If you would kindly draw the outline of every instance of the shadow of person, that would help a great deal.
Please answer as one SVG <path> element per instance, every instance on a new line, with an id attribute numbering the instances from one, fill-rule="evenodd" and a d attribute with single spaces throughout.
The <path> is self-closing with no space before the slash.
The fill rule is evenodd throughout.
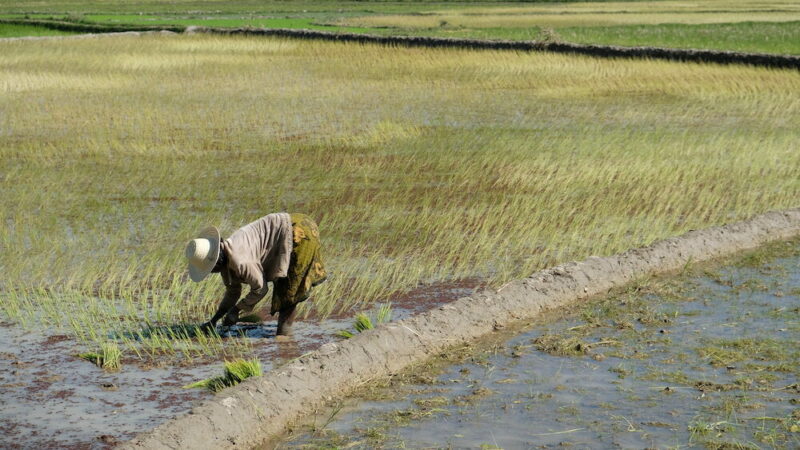
<path id="1" fill-rule="evenodd" d="M 207 335 L 214 331 L 208 331 L 203 329 L 200 324 L 190 323 L 180 323 L 178 324 L 155 326 L 145 326 L 139 330 L 119 332 L 121 333 L 112 332 L 110 337 L 118 339 L 124 338 L 139 341 L 156 337 L 162 338 L 165 337 L 176 339 L 194 338 L 202 334 Z"/>

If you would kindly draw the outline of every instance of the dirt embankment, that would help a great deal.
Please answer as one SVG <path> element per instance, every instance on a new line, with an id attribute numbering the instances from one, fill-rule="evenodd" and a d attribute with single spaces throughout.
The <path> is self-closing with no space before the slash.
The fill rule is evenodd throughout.
<path id="1" fill-rule="evenodd" d="M 161 31 L 182 32 L 185 30 L 186 26 L 179 26 L 159 25 L 155 26 L 141 25 L 108 24 L 85 22 L 78 22 L 54 19 L 0 19 L 0 24 L 21 25 L 38 26 L 51 29 L 70 32 L 85 33 L 115 33 L 137 31 L 143 32 L 146 31 L 157 32 Z"/>
<path id="2" fill-rule="evenodd" d="M 533 51 L 547 51 L 551 52 L 615 58 L 659 59 L 675 61 L 727 64 L 742 64 L 766 67 L 800 69 L 800 56 L 693 49 L 680 49 L 653 47 L 628 47 L 552 42 L 468 39 L 460 38 L 385 36 L 353 33 L 341 33 L 313 30 L 292 29 L 218 28 L 188 27 L 186 32 L 203 32 L 219 34 L 276 36 L 296 38 L 347 42 L 370 43 L 392 46 L 423 47 L 441 47 L 498 50 Z"/>
<path id="3" fill-rule="evenodd" d="M 800 56 L 696 49 L 682 49 L 651 47 L 629 47 L 552 42 L 495 40 L 431 37 L 383 36 L 355 33 L 342 33 L 317 30 L 266 28 L 213 28 L 194 26 L 187 27 L 179 26 L 116 25 L 58 20 L 32 19 L 0 19 L 0 23 L 40 26 L 57 30 L 101 34 L 107 34 L 123 32 L 155 32 L 162 31 L 195 33 L 200 32 L 230 35 L 252 35 L 285 37 L 289 38 L 378 44 L 390 46 L 462 48 L 474 49 L 525 51 L 544 51 L 612 58 L 643 58 L 705 63 L 736 64 L 778 68 L 800 69 Z"/>
<path id="4" fill-rule="evenodd" d="M 644 276 L 678 270 L 687 264 L 716 258 L 770 242 L 800 235 L 800 208 L 779 212 L 767 213 L 746 221 L 689 233 L 611 257 L 592 257 L 580 262 L 569 263 L 535 273 L 530 277 L 510 283 L 499 291 L 462 298 L 452 303 L 405 320 L 388 324 L 345 341 L 330 343 L 292 363 L 222 392 L 213 399 L 200 404 L 190 412 L 141 435 L 122 447 L 131 449 L 204 448 L 251 448 L 269 436 L 282 432 L 288 424 L 333 398 L 344 396 L 353 388 L 371 379 L 399 371 L 408 365 L 455 345 L 476 339 L 513 321 L 532 318 L 544 310 L 600 294 Z"/>

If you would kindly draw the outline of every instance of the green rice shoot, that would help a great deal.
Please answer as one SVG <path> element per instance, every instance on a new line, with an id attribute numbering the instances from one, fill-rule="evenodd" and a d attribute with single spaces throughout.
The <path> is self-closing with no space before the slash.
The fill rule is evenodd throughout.
<path id="1" fill-rule="evenodd" d="M 389 322 L 391 319 L 391 303 L 385 303 L 380 306 L 374 318 L 369 316 L 363 312 L 356 314 L 353 325 L 355 332 L 359 333 L 373 329 L 378 325 Z M 351 338 L 356 334 L 348 330 L 341 330 L 336 333 L 337 336 L 347 339 Z"/>
<path id="2" fill-rule="evenodd" d="M 110 371 L 115 371 L 121 369 L 121 361 L 122 353 L 116 343 L 110 342 L 102 344 L 99 352 L 91 352 L 81 353 L 77 355 L 80 358 L 84 359 L 93 363 L 105 370 Z"/>
<path id="3" fill-rule="evenodd" d="M 222 376 L 214 377 L 183 386 L 184 389 L 200 388 L 204 388 L 214 392 L 218 392 L 224 389 L 238 384 L 248 378 L 253 377 L 259 377 L 263 375 L 260 361 L 256 358 L 248 360 L 240 359 L 232 361 L 226 361 L 224 364 L 224 373 Z"/>

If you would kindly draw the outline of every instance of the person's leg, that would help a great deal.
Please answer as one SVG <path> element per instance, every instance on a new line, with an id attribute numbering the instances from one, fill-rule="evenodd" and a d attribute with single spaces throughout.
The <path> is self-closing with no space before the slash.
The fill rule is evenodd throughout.
<path id="1" fill-rule="evenodd" d="M 276 336 L 292 336 L 292 327 L 295 317 L 297 313 L 296 309 L 296 305 L 285 305 L 279 312 L 278 322 L 277 327 Z"/>

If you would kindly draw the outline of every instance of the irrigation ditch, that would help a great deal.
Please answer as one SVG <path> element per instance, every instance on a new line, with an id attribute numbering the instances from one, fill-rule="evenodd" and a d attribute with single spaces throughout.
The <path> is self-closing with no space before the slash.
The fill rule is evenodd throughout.
<path id="1" fill-rule="evenodd" d="M 332 32 L 320 30 L 274 28 L 217 28 L 194 26 L 157 26 L 113 25 L 55 20 L 0 19 L 0 24 L 34 25 L 58 30 L 93 33 L 112 33 L 138 31 L 163 31 L 228 35 L 267 36 L 314 40 L 379 44 L 389 46 L 525 51 L 541 51 L 609 58 L 652 59 L 686 62 L 728 64 L 741 64 L 762 67 L 800 69 L 800 56 L 696 49 L 681 49 L 654 47 L 629 47 L 581 44 L 561 42 L 492 40 L 456 38 L 398 36 L 382 36 L 369 34 Z"/>
<path id="2" fill-rule="evenodd" d="M 606 257 L 591 257 L 583 261 L 563 264 L 510 283 L 495 292 L 487 292 L 464 298 L 419 315 L 380 326 L 346 341 L 326 344 L 288 364 L 222 392 L 212 399 L 201 403 L 189 412 L 138 436 L 121 447 L 130 449 L 205 448 L 250 448 L 279 433 L 304 415 L 370 381 L 399 371 L 411 364 L 506 327 L 514 322 L 533 318 L 545 311 L 600 295 L 643 277 L 677 271 L 689 264 L 723 257 L 771 242 L 800 236 L 800 208 L 762 214 L 749 220 L 687 233 L 681 236 L 660 241 L 649 246 Z"/>

